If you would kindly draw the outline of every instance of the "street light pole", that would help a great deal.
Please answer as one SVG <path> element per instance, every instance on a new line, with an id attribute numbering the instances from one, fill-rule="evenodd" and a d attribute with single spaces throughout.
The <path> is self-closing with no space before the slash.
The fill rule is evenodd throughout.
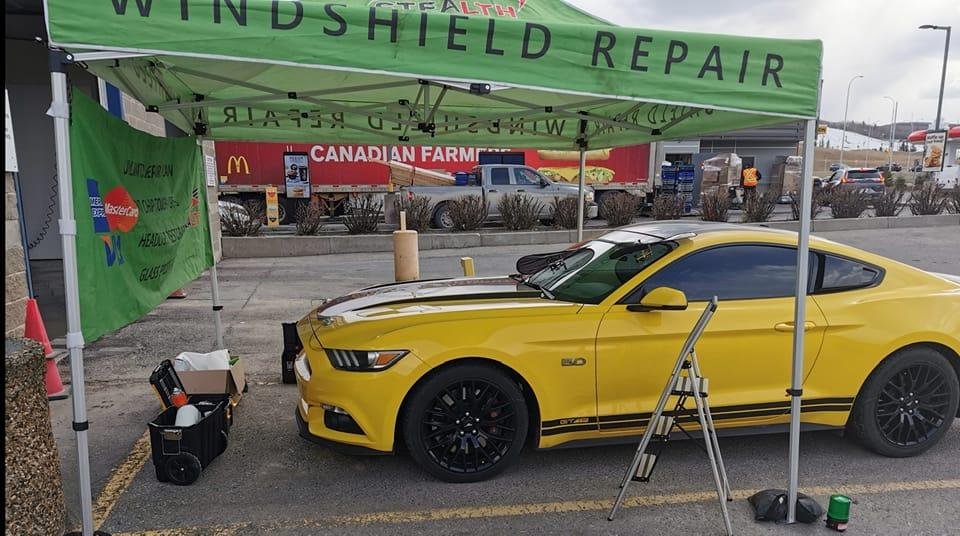
<path id="1" fill-rule="evenodd" d="M 940 86 L 937 112 L 934 130 L 940 130 L 941 126 L 941 119 L 943 99 L 945 84 L 949 46 L 951 30 L 952 26 L 923 25 L 918 28 L 921 29 L 946 30 L 946 36 L 942 72 Z"/>
<path id="2" fill-rule="evenodd" d="M 843 125 L 843 132 L 840 147 L 840 164 L 842 165 L 844 161 L 845 138 L 847 129 L 847 121 L 851 87 L 854 81 L 859 78 L 863 78 L 863 75 L 856 75 L 849 81 L 846 96 L 846 101 Z"/>
<path id="3" fill-rule="evenodd" d="M 895 132 L 897 116 L 898 102 L 890 96 L 884 96 L 884 98 L 889 99 L 893 104 L 893 112 L 890 131 L 889 146 L 889 156 L 888 171 L 892 174 L 893 170 L 892 168 Z"/>

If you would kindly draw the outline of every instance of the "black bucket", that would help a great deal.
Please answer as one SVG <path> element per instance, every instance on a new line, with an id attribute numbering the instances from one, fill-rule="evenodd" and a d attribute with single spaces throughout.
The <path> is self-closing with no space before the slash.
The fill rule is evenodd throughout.
<path id="1" fill-rule="evenodd" d="M 294 368 L 294 364 L 298 354 L 302 349 L 302 344 L 298 335 L 296 323 L 282 323 L 283 337 L 283 341 L 284 345 L 281 357 L 282 365 L 282 382 L 285 384 L 296 384 L 296 379 Z"/>

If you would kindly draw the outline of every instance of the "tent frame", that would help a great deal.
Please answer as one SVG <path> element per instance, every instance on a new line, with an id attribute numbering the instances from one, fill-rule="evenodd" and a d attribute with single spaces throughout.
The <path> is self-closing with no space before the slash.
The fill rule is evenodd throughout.
<path id="1" fill-rule="evenodd" d="M 579 165 L 578 242 L 583 239 L 586 152 L 589 146 L 588 120 L 604 124 L 594 135 L 615 127 L 645 130 L 657 136 L 701 110 L 731 111 L 804 120 L 805 126 L 803 168 L 800 193 L 801 209 L 797 251 L 797 271 L 791 383 L 787 393 L 791 398 L 788 500 L 787 524 L 796 523 L 796 500 L 798 493 L 801 402 L 802 392 L 810 228 L 811 224 L 813 149 L 818 118 L 662 101 L 581 93 L 572 93 L 611 102 L 636 101 L 628 112 L 612 118 L 588 112 L 539 106 L 532 103 L 491 94 L 479 95 L 487 99 L 579 119 L 578 133 L 574 141 L 579 149 Z M 70 53 L 51 48 L 50 65 L 53 99 L 49 114 L 54 117 L 61 218 L 59 222 L 64 254 L 64 273 L 68 325 L 67 344 L 70 356 L 72 381 L 74 386 L 73 409 L 73 427 L 76 432 L 83 536 L 95 536 L 93 527 L 83 363 L 83 339 L 80 329 L 76 247 L 76 222 L 74 217 L 70 160 L 68 95 L 65 65 L 73 62 L 133 59 L 163 55 L 232 60 L 237 59 L 198 54 L 176 54 L 138 50 L 114 49 L 97 49 L 88 45 L 63 45 L 67 47 L 88 50 L 80 53 Z M 466 81 L 431 82 L 415 75 L 327 66 L 310 66 L 260 60 L 252 63 L 291 65 L 297 67 L 381 74 L 408 79 L 391 87 L 405 86 L 415 83 L 422 85 L 415 104 L 399 101 L 399 105 L 409 110 L 411 119 L 419 114 L 417 107 L 423 98 L 424 119 L 433 119 L 447 91 L 457 91 L 477 95 L 474 91 L 452 85 Z M 689 106 L 689 110 L 663 127 L 651 130 L 622 120 L 647 104 Z M 135 94 L 152 112 L 177 110 L 196 127 L 194 134 L 200 139 L 206 134 L 208 126 L 203 120 L 206 106 L 217 101 L 206 101 L 200 96 L 192 103 L 169 102 L 152 106 Z M 257 102 L 285 94 L 303 101 L 379 118 L 383 116 L 355 107 L 319 100 L 307 93 L 293 95 L 273 89 L 217 76 L 217 80 L 264 92 L 263 98 L 237 99 L 238 103 Z M 413 144 L 428 142 L 436 136 L 435 122 L 405 121 L 405 130 L 398 141 Z M 215 262 L 211 269 L 212 298 L 218 345 L 222 346 L 222 328 Z M 484 124 L 509 125 L 513 118 L 495 115 L 483 119 Z M 430 103 L 429 87 L 439 87 L 442 91 L 436 102 Z M 406 134 L 411 126 L 423 134 L 412 137 Z M 458 123 L 475 124 L 477 119 L 466 119 Z M 821 96 L 818 91 L 816 108 L 819 114 Z M 185 110 L 197 110 L 197 114 L 186 114 Z M 528 87 L 536 92 L 543 88 Z"/>
<path id="2" fill-rule="evenodd" d="M 88 422 L 86 413 L 83 350 L 85 343 L 81 328 L 77 255 L 76 246 L 76 221 L 74 211 L 69 122 L 70 118 L 69 95 L 66 72 L 67 66 L 76 60 L 61 51 L 51 50 L 49 60 L 52 95 L 52 102 L 47 114 L 54 119 L 55 144 L 58 190 L 61 217 L 58 222 L 63 251 L 63 264 L 67 321 L 66 346 L 69 354 L 72 389 L 73 429 L 76 435 L 76 442 L 81 513 L 81 535 L 86 536 L 107 536 L 102 532 L 94 529 L 91 481 L 89 462 Z M 224 343 L 221 313 L 223 308 L 220 298 L 216 258 L 210 268 L 211 296 L 217 348 L 224 348 Z M 208 236 L 212 250 L 214 244 L 212 229 L 208 229 Z M 202 144 L 202 137 L 197 137 L 198 144 Z"/>

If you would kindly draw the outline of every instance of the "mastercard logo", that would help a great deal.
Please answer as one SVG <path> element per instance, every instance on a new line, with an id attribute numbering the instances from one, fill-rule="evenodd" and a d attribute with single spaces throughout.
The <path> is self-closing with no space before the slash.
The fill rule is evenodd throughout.
<path id="1" fill-rule="evenodd" d="M 134 228 L 138 221 L 139 217 L 139 208 L 135 201 L 123 187 L 117 187 L 108 192 L 104 199 L 104 210 L 108 225 L 111 231 L 129 232 Z"/>

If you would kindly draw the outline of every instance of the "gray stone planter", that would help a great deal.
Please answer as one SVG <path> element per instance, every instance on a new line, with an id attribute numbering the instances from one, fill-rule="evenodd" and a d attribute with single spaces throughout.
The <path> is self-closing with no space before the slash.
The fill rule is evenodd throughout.
<path id="1" fill-rule="evenodd" d="M 5 535 L 63 535 L 65 523 L 65 509 L 58 453 L 52 432 L 50 414 L 44 382 L 45 360 L 41 346 L 33 341 L 22 339 L 5 339 L 5 346 Z"/>

